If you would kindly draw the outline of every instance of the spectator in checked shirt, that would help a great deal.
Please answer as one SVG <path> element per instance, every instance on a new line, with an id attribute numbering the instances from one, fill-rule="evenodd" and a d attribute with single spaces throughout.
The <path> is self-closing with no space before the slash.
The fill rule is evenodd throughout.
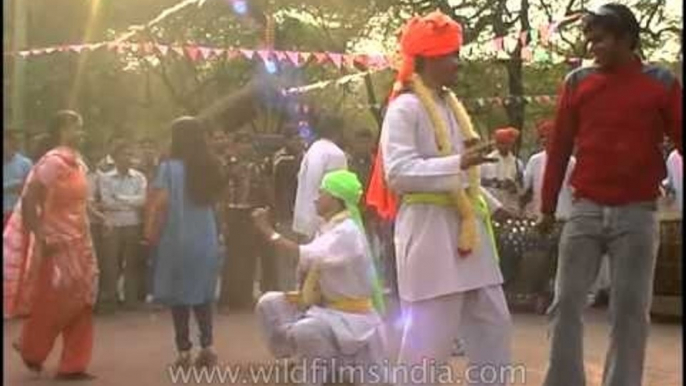
<path id="1" fill-rule="evenodd" d="M 132 149 L 129 143 L 121 143 L 114 149 L 113 158 L 115 165 L 115 169 L 102 174 L 99 179 L 101 203 L 107 225 L 103 240 L 103 255 L 100 260 L 101 282 L 101 298 L 103 307 L 116 307 L 118 282 L 121 275 L 124 279 L 124 285 L 125 307 L 130 308 L 138 305 L 142 301 L 141 294 L 145 292 L 142 288 L 145 284 L 146 270 L 145 256 L 141 254 L 142 209 L 145 202 L 147 181 L 144 175 L 140 172 L 131 168 Z"/>

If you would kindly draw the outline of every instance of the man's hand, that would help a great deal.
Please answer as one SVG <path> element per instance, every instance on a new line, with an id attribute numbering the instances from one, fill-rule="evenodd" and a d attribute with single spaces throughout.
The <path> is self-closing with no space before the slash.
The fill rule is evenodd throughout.
<path id="1" fill-rule="evenodd" d="M 543 235 L 547 235 L 551 233 L 555 224 L 555 218 L 554 214 L 542 214 L 542 215 L 537 222 L 536 227 L 539 233 Z"/>
<path id="2" fill-rule="evenodd" d="M 465 143 L 465 151 L 462 156 L 461 161 L 461 169 L 465 170 L 471 167 L 480 165 L 484 163 L 490 163 L 497 162 L 497 159 L 488 157 L 488 155 L 492 150 L 493 145 L 490 142 L 486 143 L 479 143 L 472 141 L 468 143 Z"/>

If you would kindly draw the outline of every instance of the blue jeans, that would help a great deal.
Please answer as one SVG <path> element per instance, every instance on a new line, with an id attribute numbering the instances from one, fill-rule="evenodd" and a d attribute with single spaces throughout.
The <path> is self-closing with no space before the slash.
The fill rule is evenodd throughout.
<path id="1" fill-rule="evenodd" d="M 645 354 L 650 322 L 650 309 L 652 298 L 654 273 L 659 243 L 659 224 L 657 216 L 657 206 L 655 202 L 644 202 L 612 207 L 600 205 L 589 200 L 579 199 L 574 202 L 570 218 L 564 227 L 559 247 L 559 258 L 555 288 L 555 298 L 549 310 L 551 321 L 551 353 L 544 386 L 585 386 L 583 355 L 583 325 L 582 316 L 588 292 L 598 273 L 604 252 L 609 255 L 611 272 L 610 313 L 611 331 L 603 378 L 603 386 L 641 386 Z"/>

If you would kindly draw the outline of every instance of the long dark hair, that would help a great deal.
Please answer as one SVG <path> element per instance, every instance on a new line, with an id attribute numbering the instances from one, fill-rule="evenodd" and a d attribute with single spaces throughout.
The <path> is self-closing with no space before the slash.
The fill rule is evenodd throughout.
<path id="1" fill-rule="evenodd" d="M 185 189 L 192 201 L 199 205 L 211 205 L 217 200 L 221 191 L 222 181 L 218 162 L 209 150 L 204 135 L 204 126 L 200 120 L 192 117 L 181 117 L 171 123 L 172 139 L 170 158 L 180 160 L 184 163 L 185 171 Z"/>

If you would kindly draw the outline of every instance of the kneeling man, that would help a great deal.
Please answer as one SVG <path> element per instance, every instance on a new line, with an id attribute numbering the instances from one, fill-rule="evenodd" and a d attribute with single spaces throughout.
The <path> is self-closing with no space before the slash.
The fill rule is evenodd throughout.
<path id="1" fill-rule="evenodd" d="M 324 175 L 316 205 L 318 214 L 326 221 L 315 238 L 310 244 L 300 245 L 283 237 L 274 231 L 269 222 L 267 210 L 258 209 L 253 214 L 256 225 L 273 244 L 285 252 L 298 255 L 298 270 L 302 278 L 300 292 L 271 292 L 264 294 L 258 302 L 256 311 L 271 352 L 278 358 L 290 358 L 305 364 L 306 383 L 318 385 L 330 380 L 334 370 L 340 370 L 341 365 L 356 365 L 352 374 L 359 379 L 348 380 L 360 384 L 361 370 L 379 364 L 384 356 L 384 343 L 381 318 L 376 310 L 384 307 L 379 284 L 357 204 L 362 194 L 362 187 L 356 175 L 346 170 L 337 170 Z M 378 380 L 365 380 L 366 383 L 378 382 Z"/>

